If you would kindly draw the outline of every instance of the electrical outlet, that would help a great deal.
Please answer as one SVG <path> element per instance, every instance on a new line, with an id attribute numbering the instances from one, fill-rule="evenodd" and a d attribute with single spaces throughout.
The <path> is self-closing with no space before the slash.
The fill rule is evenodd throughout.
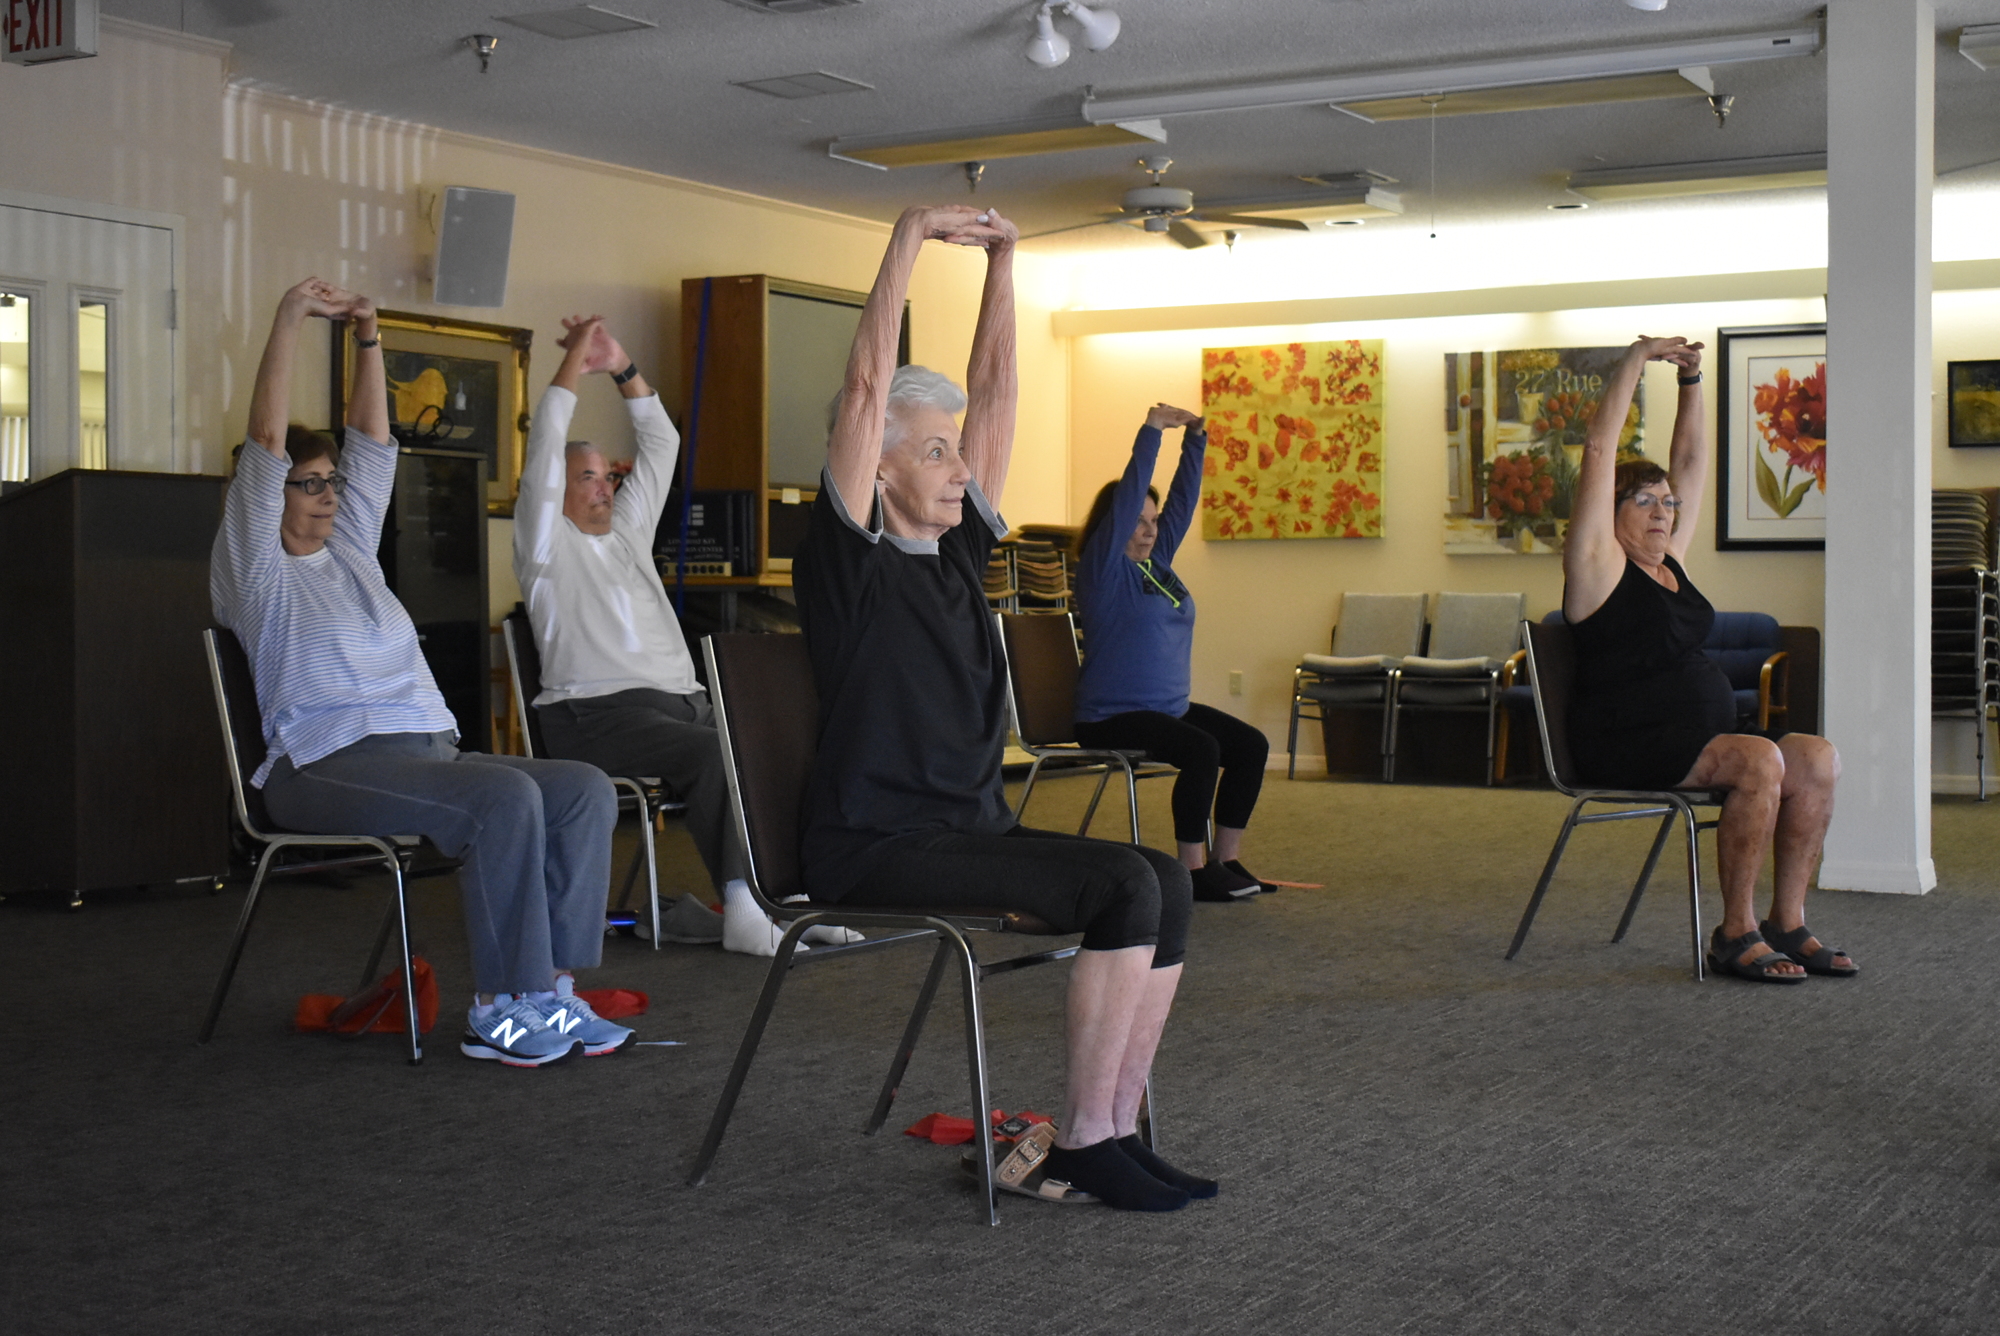
<path id="1" fill-rule="evenodd" d="M 1233 696 L 1241 696 L 1243 692 L 1243 672 L 1239 670 L 1230 670 L 1228 677 L 1228 686 L 1229 694 Z"/>

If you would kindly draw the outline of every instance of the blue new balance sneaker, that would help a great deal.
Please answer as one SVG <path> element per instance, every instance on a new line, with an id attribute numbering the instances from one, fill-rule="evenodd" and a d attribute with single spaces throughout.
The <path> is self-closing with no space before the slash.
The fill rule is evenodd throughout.
<path id="1" fill-rule="evenodd" d="M 547 1025 L 541 1008 L 524 997 L 517 997 L 504 1004 L 494 1006 L 483 1016 L 469 1012 L 467 1029 L 460 1046 L 462 1054 L 472 1058 L 497 1061 L 514 1067 L 540 1067 L 563 1061 L 583 1046 L 578 1036 Z"/>
<path id="2" fill-rule="evenodd" d="M 584 1056 L 598 1056 L 613 1053 L 631 1044 L 635 1037 L 635 1031 L 599 1017 L 585 1000 L 571 992 L 559 992 L 528 1003 L 536 1008 L 544 1023 L 551 1031 L 568 1037 L 580 1043 Z"/>

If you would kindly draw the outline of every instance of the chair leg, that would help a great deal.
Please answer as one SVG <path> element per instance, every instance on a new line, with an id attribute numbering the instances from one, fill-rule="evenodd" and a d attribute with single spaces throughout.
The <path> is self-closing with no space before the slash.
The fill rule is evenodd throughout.
<path id="1" fill-rule="evenodd" d="M 1505 781 L 1508 752 L 1511 746 L 1511 717 L 1508 711 L 1499 708 L 1497 715 L 1491 783 L 1497 784 Z"/>
<path id="2" fill-rule="evenodd" d="M 392 854 L 389 858 L 395 885 L 395 910 L 400 942 L 407 1031 L 410 1049 L 410 1065 L 419 1065 L 423 1059 L 421 1033 L 419 1024 L 408 916 L 405 879 L 400 861 Z"/>
<path id="3" fill-rule="evenodd" d="M 1137 1119 L 1137 1133 L 1142 1143 L 1147 1149 L 1157 1151 L 1156 1131 L 1153 1113 L 1152 1082 L 1149 1072 L 1142 1094 Z"/>
<path id="4" fill-rule="evenodd" d="M 654 829 L 654 811 L 649 802 L 642 799 L 639 810 L 642 853 L 647 871 L 649 903 L 651 907 L 652 945 L 657 952 L 661 946 L 660 915 L 661 911 Z"/>
<path id="5" fill-rule="evenodd" d="M 1132 765 L 1128 762 L 1124 767 L 1127 788 L 1131 830 L 1131 843 L 1136 846 L 1141 843 L 1140 816 L 1137 800 L 1136 774 Z"/>
<path id="6" fill-rule="evenodd" d="M 885 1122 L 923 1029 L 950 956 L 950 944 L 941 939 L 937 947 L 888 1073 L 883 1083 L 874 1108 L 862 1130 L 864 1135 L 875 1136 Z"/>
<path id="7" fill-rule="evenodd" d="M 1079 836 L 1086 835 L 1095 815 L 1108 782 L 1110 771 L 1108 765 L 1100 774 L 1091 800 L 1086 810 L 1078 831 Z"/>
<path id="8" fill-rule="evenodd" d="M 947 934 L 959 950 L 963 990 L 967 1049 L 973 1113 L 974 1139 L 980 1150 L 985 1222 L 991 1227 L 998 1224 L 994 1155 L 989 1116 L 990 1099 L 979 982 L 981 971 L 970 945 L 956 929 Z"/>
<path id="9" fill-rule="evenodd" d="M 1579 799 L 1573 806 L 1560 831 L 1505 957 L 1510 961 L 1517 956 L 1525 941 L 1544 896 L 1577 822 L 1584 800 Z"/>
<path id="10" fill-rule="evenodd" d="M 1695 980 L 1699 982 L 1705 979 L 1705 962 L 1700 903 L 1699 826 L 1697 816 L 1692 806 L 1682 804 L 1682 813 L 1686 822 L 1690 919 L 1691 939 Z"/>
<path id="11" fill-rule="evenodd" d="M 816 917 L 808 915 L 794 921 L 781 940 L 768 970 L 765 984 L 712 1117 L 702 1144 L 686 1181 L 691 1188 L 702 1184 L 717 1152 L 779 992 L 791 965 L 796 946 L 803 929 Z"/>
<path id="12" fill-rule="evenodd" d="M 1287 748 L 1288 754 L 1288 763 L 1287 778 L 1292 781 L 1296 776 L 1296 752 L 1299 718 L 1299 702 L 1295 693 L 1291 706 Z"/>
<path id="13" fill-rule="evenodd" d="M 220 1011 L 241 957 L 265 881 L 268 867 L 281 846 L 268 844 L 259 860 L 226 959 L 197 1039 L 198 1044 L 206 1044 L 212 1036 Z"/>
<path id="14" fill-rule="evenodd" d="M 1387 720 L 1384 736 L 1384 782 L 1393 783 L 1397 748 L 1399 740 L 1400 703 L 1391 692 L 1391 698 L 1385 706 Z"/>
<path id="15" fill-rule="evenodd" d="M 1021 821 L 1045 758 L 1037 755 L 1033 760 L 1029 771 L 1024 783 L 1020 799 L 1014 811 L 1014 817 L 1017 823 Z"/>
<path id="16" fill-rule="evenodd" d="M 1496 783 L 1495 771 L 1498 711 L 1497 692 L 1489 696 L 1486 763 L 1486 785 L 1490 787 Z"/>
<path id="17" fill-rule="evenodd" d="M 1670 810 L 1662 820 L 1643 866 L 1612 939 L 1613 945 L 1622 942 L 1634 918 L 1636 911 L 1680 812 Z"/>

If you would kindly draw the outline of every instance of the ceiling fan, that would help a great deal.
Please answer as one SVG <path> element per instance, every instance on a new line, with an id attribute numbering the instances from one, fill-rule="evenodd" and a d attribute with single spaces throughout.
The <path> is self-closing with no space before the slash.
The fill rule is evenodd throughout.
<path id="1" fill-rule="evenodd" d="M 1161 178 L 1174 161 L 1162 154 L 1139 158 L 1138 165 L 1152 176 L 1151 185 L 1130 189 L 1123 195 L 1121 212 L 1088 222 L 1033 235 L 1043 236 L 1109 224 L 1136 226 L 1149 233 L 1164 234 L 1182 247 L 1193 249 L 1210 245 L 1212 240 L 1190 224 L 1197 222 L 1233 229 L 1256 227 L 1302 232 L 1311 230 L 1307 223 L 1296 219 L 1252 216 L 1199 208 L 1191 191 L 1161 184 Z"/>

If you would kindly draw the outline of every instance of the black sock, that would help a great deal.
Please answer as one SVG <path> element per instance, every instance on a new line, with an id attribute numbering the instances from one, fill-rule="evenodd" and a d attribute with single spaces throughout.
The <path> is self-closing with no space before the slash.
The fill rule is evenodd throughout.
<path id="1" fill-rule="evenodd" d="M 1263 880 L 1252 873 L 1238 860 L 1225 860 L 1224 866 L 1228 868 L 1241 876 L 1258 882 L 1260 891 L 1267 893 L 1275 891 L 1278 887 L 1273 883 Z"/>
<path id="2" fill-rule="evenodd" d="M 1153 1177 L 1188 1194 L 1192 1198 L 1212 1198 L 1218 1195 L 1219 1185 L 1216 1181 L 1189 1174 L 1173 1166 L 1146 1147 L 1136 1133 L 1118 1139 L 1117 1144 L 1128 1157 Z"/>
<path id="3" fill-rule="evenodd" d="M 1045 1162 L 1046 1176 L 1066 1182 L 1117 1209 L 1160 1212 L 1176 1210 L 1188 1204 L 1189 1194 L 1152 1176 L 1124 1153 L 1116 1140 L 1108 1138 L 1079 1149 L 1051 1148 Z"/>

